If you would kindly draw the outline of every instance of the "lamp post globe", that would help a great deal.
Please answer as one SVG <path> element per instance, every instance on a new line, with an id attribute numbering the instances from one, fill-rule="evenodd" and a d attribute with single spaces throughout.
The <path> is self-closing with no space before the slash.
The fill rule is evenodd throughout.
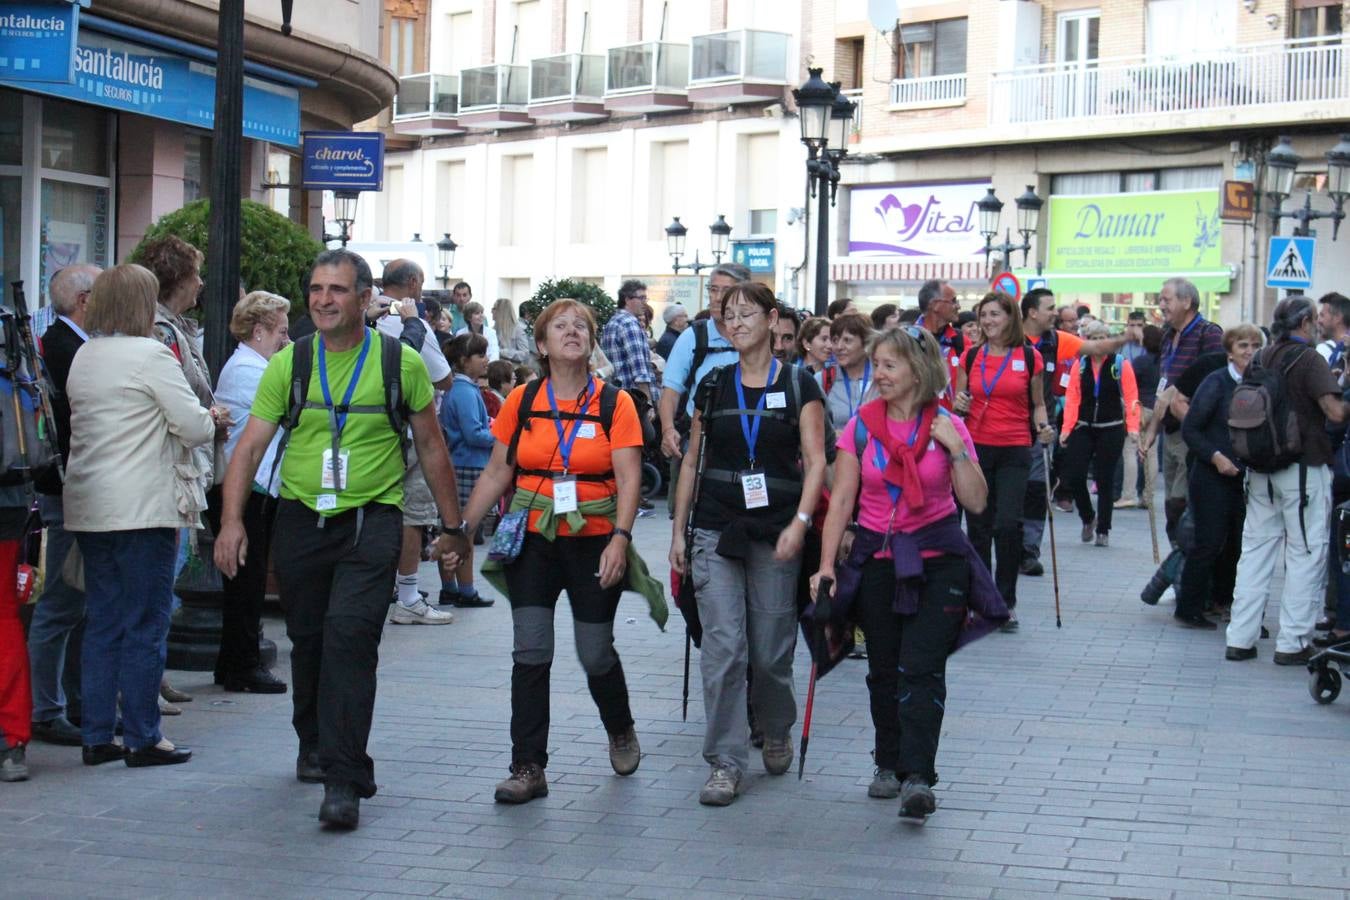
<path id="1" fill-rule="evenodd" d="M 1026 241 L 1031 234 L 1038 232 L 1039 221 L 1044 202 L 1035 192 L 1032 185 L 1027 185 L 1026 191 L 1015 200 L 1018 218 L 1018 230 Z"/>
<path id="2" fill-rule="evenodd" d="M 725 221 L 724 214 L 719 214 L 717 219 L 710 227 L 712 254 L 719 263 L 728 249 L 729 237 L 733 227 Z"/>
<path id="3" fill-rule="evenodd" d="M 684 255 L 687 229 L 680 221 L 679 217 L 674 217 L 672 223 L 665 230 L 667 241 L 668 255 L 677 260 Z"/>
<path id="4" fill-rule="evenodd" d="M 827 146 L 830 135 L 829 127 L 836 90 L 821 77 L 823 69 L 810 67 L 808 80 L 792 92 L 798 109 L 801 129 L 801 141 L 814 153 L 822 150 Z"/>
<path id="5" fill-rule="evenodd" d="M 831 107 L 831 118 L 830 141 L 832 151 L 839 156 L 846 154 L 853 126 L 853 119 L 857 104 L 846 97 L 842 92 L 838 92 Z"/>
<path id="6" fill-rule="evenodd" d="M 997 234 L 1001 212 L 1004 204 L 996 197 L 994 187 L 987 188 L 987 194 L 977 202 L 980 234 L 989 241 Z"/>
<path id="7" fill-rule="evenodd" d="M 1328 165 L 1328 173 L 1326 189 L 1329 196 L 1340 205 L 1350 196 L 1350 134 L 1342 134 L 1338 143 L 1326 153 Z"/>
<path id="8" fill-rule="evenodd" d="M 1292 149 L 1290 136 L 1284 135 L 1279 138 L 1277 145 L 1268 152 L 1265 160 L 1266 166 L 1261 189 L 1276 201 L 1276 207 L 1292 193 L 1294 179 L 1297 167 L 1301 161 L 1301 157 Z"/>

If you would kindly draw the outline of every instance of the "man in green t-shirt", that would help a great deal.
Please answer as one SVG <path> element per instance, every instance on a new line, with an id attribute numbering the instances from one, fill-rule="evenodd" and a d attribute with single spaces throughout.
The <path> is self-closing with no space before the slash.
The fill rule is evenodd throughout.
<path id="1" fill-rule="evenodd" d="M 311 273 L 308 290 L 309 313 L 316 327 L 306 405 L 289 439 L 281 466 L 281 499 L 276 514 L 273 560 L 292 646 L 293 721 L 299 740 L 297 779 L 326 785 L 319 821 L 334 827 L 355 828 L 359 819 L 359 798 L 374 796 L 373 762 L 366 751 L 374 707 L 378 649 L 401 545 L 403 462 L 401 438 L 386 413 L 381 360 L 386 348 L 379 335 L 366 327 L 364 314 L 372 296 L 372 272 L 360 256 L 341 248 L 320 254 Z M 247 552 L 242 516 L 253 475 L 278 426 L 288 415 L 295 344 L 271 357 L 225 478 L 221 529 L 215 545 L 215 560 L 222 573 L 232 578 Z M 460 554 L 468 550 L 447 449 L 434 412 L 432 384 L 418 352 L 399 344 L 401 383 L 418 457 L 443 521 L 461 525 L 444 528 L 436 549 L 439 554 Z"/>

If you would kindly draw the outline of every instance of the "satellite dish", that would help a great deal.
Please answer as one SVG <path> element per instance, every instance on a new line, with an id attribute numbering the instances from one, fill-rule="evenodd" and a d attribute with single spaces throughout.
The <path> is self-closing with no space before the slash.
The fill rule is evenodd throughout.
<path id="1" fill-rule="evenodd" d="M 899 6 L 900 0 L 868 0 L 868 16 L 872 25 L 881 33 L 888 33 L 895 29 L 899 18 Z"/>

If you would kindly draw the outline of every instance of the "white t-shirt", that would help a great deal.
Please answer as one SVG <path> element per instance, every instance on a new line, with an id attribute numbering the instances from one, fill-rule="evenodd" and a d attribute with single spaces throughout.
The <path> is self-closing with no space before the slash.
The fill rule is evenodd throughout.
<path id="1" fill-rule="evenodd" d="M 427 324 L 427 334 L 420 351 L 420 353 L 433 385 L 451 376 L 451 369 L 441 350 L 433 329 Z M 376 326 L 379 331 L 395 338 L 401 338 L 403 330 L 403 319 L 395 314 L 388 314 L 379 319 Z"/>

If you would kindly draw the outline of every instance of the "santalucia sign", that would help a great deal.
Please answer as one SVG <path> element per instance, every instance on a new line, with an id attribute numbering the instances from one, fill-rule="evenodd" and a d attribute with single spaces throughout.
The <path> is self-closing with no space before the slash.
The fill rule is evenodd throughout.
<path id="1" fill-rule="evenodd" d="M 1173 274 L 1222 269 L 1218 189 L 1187 191 L 1153 192 L 1079 196 L 1051 196 L 1049 203 L 1049 239 L 1047 266 L 1053 273 L 1090 275 Z"/>

